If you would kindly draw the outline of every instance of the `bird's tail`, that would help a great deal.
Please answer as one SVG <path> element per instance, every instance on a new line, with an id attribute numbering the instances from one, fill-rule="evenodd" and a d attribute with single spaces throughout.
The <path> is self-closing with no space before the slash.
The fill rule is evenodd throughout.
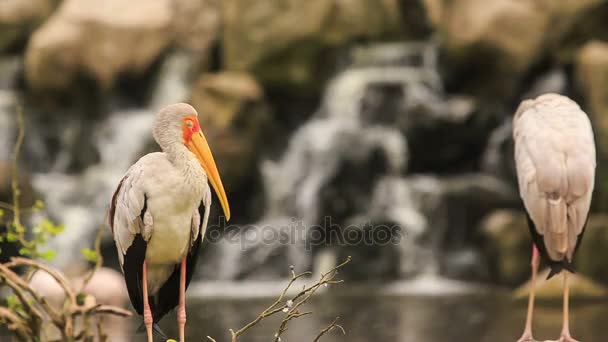
<path id="1" fill-rule="evenodd" d="M 550 271 L 546 279 L 548 280 L 549 279 L 558 274 L 563 270 L 565 270 L 571 273 L 575 273 L 572 266 L 571 262 L 569 262 L 567 258 L 564 258 L 561 262 L 549 261 Z"/>
<path id="2" fill-rule="evenodd" d="M 163 332 L 159 325 L 155 322 L 153 324 L 153 330 L 154 332 L 165 340 L 169 339 L 168 338 L 167 335 Z M 143 321 L 136 331 L 136 333 L 141 333 L 146 332 L 146 327 L 144 322 Z"/>

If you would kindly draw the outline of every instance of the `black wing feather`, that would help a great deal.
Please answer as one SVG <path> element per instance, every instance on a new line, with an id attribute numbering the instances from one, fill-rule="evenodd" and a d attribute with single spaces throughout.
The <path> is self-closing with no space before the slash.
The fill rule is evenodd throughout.
<path id="1" fill-rule="evenodd" d="M 531 218 L 529 214 L 526 209 L 526 213 L 528 224 L 528 226 L 534 242 L 539 252 L 542 257 L 548 264 L 551 270 L 547 278 L 548 279 L 560 273 L 564 269 L 574 274 L 573 264 L 572 266 L 572 260 L 570 261 L 565 257 L 561 260 L 557 261 L 550 258 L 545 245 L 543 237 L 536 229 L 535 225 Z M 573 255 L 573 258 L 582 240 L 587 224 L 588 216 L 581 232 L 577 237 L 577 241 Z"/>

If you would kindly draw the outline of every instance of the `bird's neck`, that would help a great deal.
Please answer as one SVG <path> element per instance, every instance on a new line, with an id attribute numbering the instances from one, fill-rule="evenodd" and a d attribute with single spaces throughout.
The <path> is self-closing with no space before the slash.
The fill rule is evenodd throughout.
<path id="1" fill-rule="evenodd" d="M 174 145 L 164 149 L 165 152 L 169 160 L 173 165 L 183 176 L 185 184 L 192 188 L 199 188 L 199 186 L 207 183 L 206 175 L 200 163 L 196 158 L 185 146 L 179 145 Z"/>

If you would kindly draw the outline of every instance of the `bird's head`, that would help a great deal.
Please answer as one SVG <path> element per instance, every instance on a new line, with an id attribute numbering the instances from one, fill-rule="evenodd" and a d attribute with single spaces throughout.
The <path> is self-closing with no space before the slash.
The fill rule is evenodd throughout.
<path id="1" fill-rule="evenodd" d="M 164 151 L 173 150 L 183 150 L 184 147 L 195 155 L 201 165 L 218 197 L 227 220 L 230 220 L 230 210 L 228 202 L 218 170 L 209 146 L 206 139 L 201 130 L 197 112 L 191 105 L 184 103 L 178 103 L 166 107 L 159 111 L 155 119 L 153 131 L 154 138 Z"/>

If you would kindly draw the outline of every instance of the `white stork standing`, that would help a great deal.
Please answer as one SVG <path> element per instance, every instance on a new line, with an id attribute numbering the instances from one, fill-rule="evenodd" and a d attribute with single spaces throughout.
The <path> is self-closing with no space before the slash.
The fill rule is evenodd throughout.
<path id="1" fill-rule="evenodd" d="M 225 192 L 213 157 L 199 124 L 197 111 L 189 104 L 181 103 L 168 106 L 156 114 L 153 130 L 153 135 L 163 152 L 150 153 L 138 160 L 127 172 L 114 193 L 108 216 L 109 225 L 112 231 L 131 302 L 136 311 L 143 317 L 149 342 L 152 342 L 152 330 L 163 316 L 179 304 L 177 318 L 181 342 L 185 340 L 184 333 L 186 320 L 185 303 L 185 291 L 189 284 L 197 261 L 199 249 L 206 229 L 211 201 L 211 194 L 208 181 L 216 192 L 227 220 L 231 217 Z"/>
<path id="2" fill-rule="evenodd" d="M 575 342 L 569 331 L 569 300 L 568 272 L 572 272 L 572 260 L 583 234 L 590 206 L 594 182 L 596 159 L 594 140 L 591 124 L 587 116 L 575 102 L 564 96 L 553 94 L 545 94 L 533 100 L 522 101 L 515 115 L 514 120 L 515 159 L 520 193 L 526 209 L 529 227 L 534 241 L 532 261 L 532 278 L 525 330 L 519 341 L 533 341 L 532 332 L 532 321 L 535 283 L 539 262 L 539 252 L 552 268 L 548 278 L 564 270 L 563 326 L 559 342 Z"/>

